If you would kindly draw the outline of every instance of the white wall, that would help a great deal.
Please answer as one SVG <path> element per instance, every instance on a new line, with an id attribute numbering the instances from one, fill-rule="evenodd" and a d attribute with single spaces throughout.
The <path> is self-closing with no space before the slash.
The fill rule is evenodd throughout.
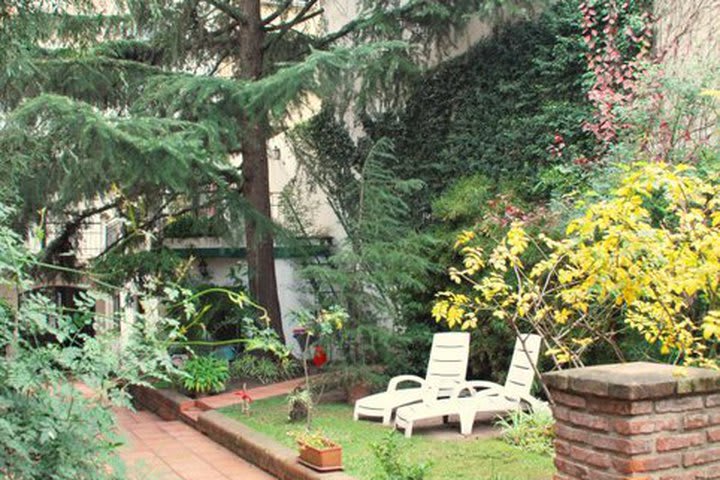
<path id="1" fill-rule="evenodd" d="M 283 318 L 283 328 L 285 335 L 285 341 L 288 346 L 294 347 L 296 343 L 292 336 L 292 329 L 297 325 L 293 320 L 292 312 L 312 304 L 312 297 L 305 293 L 302 281 L 299 277 L 293 259 L 276 259 L 275 263 L 278 286 L 278 295 Z M 233 258 L 217 258 L 206 258 L 207 269 L 210 276 L 206 278 L 208 282 L 222 286 L 229 286 L 233 284 L 232 270 L 246 272 L 244 261 Z M 196 264 L 194 274 L 200 276 Z M 246 276 L 243 281 L 247 282 Z"/>

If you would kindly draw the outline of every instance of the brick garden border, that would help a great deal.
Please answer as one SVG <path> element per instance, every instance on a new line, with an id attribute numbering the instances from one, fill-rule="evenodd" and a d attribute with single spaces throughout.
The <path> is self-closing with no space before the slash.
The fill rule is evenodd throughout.
<path id="1" fill-rule="evenodd" d="M 133 405 L 137 408 L 141 408 L 153 412 L 165 421 L 180 420 L 186 420 L 181 413 L 195 408 L 196 401 L 172 389 L 159 389 L 142 386 L 132 386 L 130 389 Z"/>
<path id="2" fill-rule="evenodd" d="M 217 443 L 222 445 L 260 468 L 282 480 L 356 480 L 343 472 L 325 473 L 320 473 L 303 466 L 297 463 L 297 452 L 281 444 L 267 436 L 239 422 L 216 411 L 208 411 L 199 415 L 196 428 Z"/>

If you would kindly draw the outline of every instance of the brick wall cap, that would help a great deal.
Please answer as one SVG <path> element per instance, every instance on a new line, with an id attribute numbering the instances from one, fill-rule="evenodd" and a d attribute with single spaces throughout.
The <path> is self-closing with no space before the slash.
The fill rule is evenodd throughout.
<path id="1" fill-rule="evenodd" d="M 646 362 L 631 362 L 633 363 L 613 364 L 565 370 L 543 374 L 543 378 L 547 386 L 551 389 L 625 400 L 638 400 L 660 398 L 679 394 L 720 392 L 720 372 L 708 369 L 694 368 L 681 368 L 671 365 Z"/>

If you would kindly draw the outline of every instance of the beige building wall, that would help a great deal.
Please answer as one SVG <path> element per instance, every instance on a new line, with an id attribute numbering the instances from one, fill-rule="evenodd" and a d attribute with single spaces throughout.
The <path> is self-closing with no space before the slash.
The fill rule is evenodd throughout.
<path id="1" fill-rule="evenodd" d="M 720 66 L 720 0 L 655 0 L 655 16 L 657 20 L 656 41 L 656 51 L 669 73 L 680 74 L 694 74 L 697 69 L 702 70 Z"/>

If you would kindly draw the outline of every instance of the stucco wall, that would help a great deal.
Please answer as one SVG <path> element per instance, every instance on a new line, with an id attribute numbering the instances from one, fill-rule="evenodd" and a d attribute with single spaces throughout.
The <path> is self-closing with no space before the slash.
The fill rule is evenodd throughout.
<path id="1" fill-rule="evenodd" d="M 656 40 L 656 52 L 661 58 L 668 71 L 679 74 L 695 74 L 695 68 L 709 68 L 720 65 L 720 0 L 655 0 L 655 15 L 657 19 Z"/>

